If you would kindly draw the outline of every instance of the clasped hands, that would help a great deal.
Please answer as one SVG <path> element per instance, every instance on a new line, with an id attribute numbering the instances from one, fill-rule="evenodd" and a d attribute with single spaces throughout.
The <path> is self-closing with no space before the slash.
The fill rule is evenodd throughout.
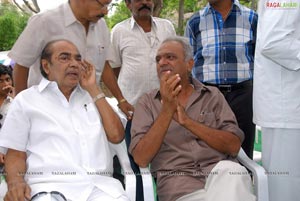
<path id="1" fill-rule="evenodd" d="M 164 110 L 170 114 L 172 114 L 172 118 L 179 123 L 179 124 L 184 125 L 189 118 L 185 111 L 185 109 L 182 105 L 179 97 L 180 93 L 183 93 L 183 87 L 181 84 L 181 79 L 179 75 L 180 74 L 171 74 L 171 72 L 170 71 L 166 71 L 161 77 L 160 82 L 160 91 L 161 99 L 163 110 Z"/>

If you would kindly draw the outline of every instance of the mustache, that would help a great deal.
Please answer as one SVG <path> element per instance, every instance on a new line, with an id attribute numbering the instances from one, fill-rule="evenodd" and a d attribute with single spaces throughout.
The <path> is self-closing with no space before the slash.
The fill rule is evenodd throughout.
<path id="1" fill-rule="evenodd" d="M 149 9 L 147 10 L 151 11 L 151 8 L 146 5 L 143 5 L 142 7 L 137 10 L 139 11 L 143 9 Z"/>
<path id="2" fill-rule="evenodd" d="M 172 71 L 173 70 L 172 67 L 168 66 L 162 66 L 159 70 L 159 74 L 160 74 L 167 71 Z"/>

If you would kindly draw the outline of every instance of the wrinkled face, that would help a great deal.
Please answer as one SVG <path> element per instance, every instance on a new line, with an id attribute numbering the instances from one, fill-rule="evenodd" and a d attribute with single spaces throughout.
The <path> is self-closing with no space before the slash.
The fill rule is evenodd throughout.
<path id="1" fill-rule="evenodd" d="M 159 77 L 160 78 L 165 72 L 170 71 L 172 75 L 175 74 L 179 74 L 182 80 L 188 81 L 188 72 L 192 69 L 193 65 L 193 60 L 187 61 L 185 61 L 185 56 L 182 45 L 178 42 L 174 41 L 169 41 L 164 43 L 163 43 L 158 50 L 156 57 L 157 68 L 157 72 Z"/>
<path id="2" fill-rule="evenodd" d="M 57 81 L 58 87 L 62 90 L 72 90 L 76 87 L 80 80 L 82 67 L 81 62 L 81 56 L 78 51 L 76 47 L 72 43 L 65 41 L 58 41 L 52 45 L 51 50 L 52 53 L 50 62 L 45 59 L 42 60 L 42 65 L 44 70 L 47 74 L 50 81 Z"/>
<path id="3" fill-rule="evenodd" d="M 111 1 L 112 0 L 81 0 L 80 4 L 81 12 L 81 18 L 84 18 L 84 20 L 88 20 L 87 21 L 96 23 L 97 21 L 106 15 L 107 15 L 108 11 L 108 6 L 110 5 Z"/>
<path id="4" fill-rule="evenodd" d="M 12 80 L 10 76 L 8 75 L 10 74 L 4 74 L 0 75 L 0 95 L 6 96 L 7 95 L 10 93 L 11 88 L 7 88 L 7 86 L 12 86 Z"/>
<path id="5" fill-rule="evenodd" d="M 131 2 L 126 1 L 127 6 L 130 10 L 135 19 L 137 19 L 145 17 L 150 17 L 152 14 L 154 6 L 154 4 L 152 0 L 131 0 Z"/>

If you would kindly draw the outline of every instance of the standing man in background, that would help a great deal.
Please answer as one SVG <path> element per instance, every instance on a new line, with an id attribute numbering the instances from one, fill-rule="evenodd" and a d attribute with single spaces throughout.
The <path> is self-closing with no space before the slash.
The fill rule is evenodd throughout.
<path id="1" fill-rule="evenodd" d="M 187 24 L 185 34 L 189 39 L 194 51 L 194 56 L 195 64 L 192 72 L 193 76 L 206 85 L 215 86 L 222 92 L 234 113 L 237 119 L 239 127 L 243 130 L 245 137 L 242 147 L 249 157 L 253 159 L 253 154 L 255 134 L 255 126 L 252 121 L 253 114 L 252 105 L 252 91 L 253 69 L 257 22 L 257 14 L 253 11 L 241 5 L 238 0 L 208 0 L 208 4 L 205 8 L 194 14 Z"/>
<path id="2" fill-rule="evenodd" d="M 128 9 L 131 11 L 132 17 L 121 22 L 114 26 L 111 34 L 112 52 L 110 52 L 109 57 L 110 64 L 114 69 L 115 73 L 118 78 L 118 83 L 125 98 L 131 105 L 135 105 L 140 96 L 149 91 L 159 87 L 159 81 L 157 75 L 155 57 L 157 50 L 161 42 L 168 36 L 176 35 L 175 29 L 170 21 L 152 16 L 153 12 L 154 4 L 152 0 L 125 0 Z M 142 184 L 138 166 L 131 160 L 131 164 L 133 169 L 137 175 L 137 185 L 140 190 L 137 190 L 137 199 L 139 201 L 143 200 L 143 194 L 138 193 L 142 191 Z M 126 135 L 125 135 L 127 146 L 129 146 L 131 138 L 130 134 L 131 122 L 128 120 L 126 128 Z M 127 116 L 129 120 L 131 120 L 132 116 Z"/>
<path id="3" fill-rule="evenodd" d="M 117 84 L 113 71 L 107 63 L 107 53 L 109 45 L 110 35 L 106 24 L 103 18 L 108 12 L 107 8 L 112 0 L 70 0 L 56 8 L 33 16 L 28 23 L 27 26 L 14 45 L 8 56 L 16 62 L 14 69 L 14 78 L 16 94 L 28 87 L 39 83 L 41 76 L 39 71 L 40 53 L 46 44 L 50 41 L 56 39 L 67 39 L 74 43 L 78 48 L 83 58 L 91 62 L 96 68 L 97 83 L 100 83 L 100 77 L 119 102 L 120 107 L 124 113 L 133 108 L 126 102 Z"/>
<path id="4" fill-rule="evenodd" d="M 300 148 L 299 144 L 300 140 L 300 98 L 299 94 L 300 90 L 300 20 L 300 0 L 295 0 L 288 3 L 282 0 L 275 2 L 260 0 L 258 10 L 259 17 L 258 28 L 258 37 L 255 58 L 254 83 L 254 122 L 262 128 L 262 163 L 268 174 L 269 190 L 270 201 L 295 200 L 299 200 L 300 172 L 300 158 L 298 155 Z"/>
<path id="5" fill-rule="evenodd" d="M 110 63 L 115 72 L 118 77 L 118 83 L 123 94 L 126 99 L 130 104 L 134 105 L 139 97 L 145 93 L 159 86 L 159 81 L 157 77 L 155 58 L 157 50 L 160 44 L 166 37 L 176 35 L 173 25 L 170 21 L 152 16 L 154 5 L 153 0 L 125 0 L 127 7 L 131 11 L 132 17 L 117 24 L 112 30 L 111 38 L 112 46 L 112 51 L 110 55 Z"/>

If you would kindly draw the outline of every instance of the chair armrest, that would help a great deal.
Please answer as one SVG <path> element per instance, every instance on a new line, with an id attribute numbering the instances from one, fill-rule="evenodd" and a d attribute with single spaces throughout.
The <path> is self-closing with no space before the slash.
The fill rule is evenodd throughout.
<path id="1" fill-rule="evenodd" d="M 128 155 L 127 154 L 126 146 L 125 141 L 124 141 L 119 144 L 114 144 L 110 143 L 111 146 L 115 155 L 118 157 L 125 179 L 124 184 L 125 182 L 125 190 L 127 194 L 131 201 L 135 201 L 136 199 L 136 177 L 131 167 Z"/>
<path id="2" fill-rule="evenodd" d="M 249 158 L 245 153 L 243 149 L 241 148 L 238 154 L 237 158 L 240 163 L 251 171 L 253 175 L 254 185 L 254 191 L 257 197 L 257 201 L 269 201 L 268 188 L 268 181 L 267 176 L 263 167 L 259 165 L 254 161 Z"/>
<path id="3" fill-rule="evenodd" d="M 150 170 L 149 172 L 149 168 L 140 168 L 140 172 L 142 177 L 143 184 L 144 200 L 145 201 L 155 201 L 156 199 L 154 195 L 155 195 L 154 190 L 154 185 L 152 176 Z"/>

